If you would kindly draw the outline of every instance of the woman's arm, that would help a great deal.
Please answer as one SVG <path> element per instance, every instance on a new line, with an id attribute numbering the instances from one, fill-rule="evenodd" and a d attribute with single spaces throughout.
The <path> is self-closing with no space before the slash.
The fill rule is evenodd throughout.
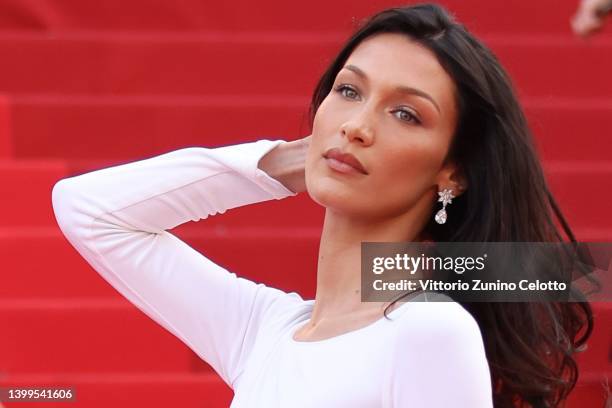
<path id="1" fill-rule="evenodd" d="M 58 225 L 68 240 L 90 265 L 119 292 L 150 317 L 178 337 L 213 367 L 230 387 L 241 372 L 265 314 L 275 302 L 295 302 L 301 299 L 297 293 L 287 293 L 237 276 L 211 261 L 166 230 L 189 221 L 197 221 L 232 208 L 273 199 L 297 195 L 256 165 L 267 153 L 287 141 L 259 141 L 215 148 L 192 147 L 178 150 L 147 159 L 107 168 L 64 179 L 56 183 L 52 192 L 52 202 Z M 284 173 L 276 164 L 279 159 L 268 159 L 280 175 Z M 299 161 L 297 155 L 290 160 Z"/>

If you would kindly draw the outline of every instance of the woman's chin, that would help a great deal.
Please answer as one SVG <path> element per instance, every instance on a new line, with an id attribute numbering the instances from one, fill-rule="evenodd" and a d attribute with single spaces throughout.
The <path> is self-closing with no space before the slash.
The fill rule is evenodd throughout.
<path id="1" fill-rule="evenodd" d="M 352 190 L 349 186 L 327 177 L 318 177 L 315 179 L 306 179 L 307 192 L 314 201 L 322 205 L 326 206 L 346 200 L 354 200 L 356 197 L 356 192 Z"/>
<path id="2" fill-rule="evenodd" d="M 363 200 L 363 195 L 340 188 L 337 186 L 327 186 L 322 183 L 306 189 L 308 194 L 312 200 L 321 206 L 334 212 L 349 214 L 357 214 L 364 210 L 356 207 L 360 200 Z"/>

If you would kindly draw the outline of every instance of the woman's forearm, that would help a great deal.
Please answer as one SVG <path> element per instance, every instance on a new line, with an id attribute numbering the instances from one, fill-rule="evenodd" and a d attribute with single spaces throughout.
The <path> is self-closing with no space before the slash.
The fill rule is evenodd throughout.
<path id="1" fill-rule="evenodd" d="M 277 146 L 262 157 L 258 164 L 258 168 L 264 171 L 269 175 L 280 182 L 286 187 L 292 191 L 297 193 L 305 191 L 305 161 L 310 139 L 310 135 L 308 137 L 293 141 L 283 143 Z"/>

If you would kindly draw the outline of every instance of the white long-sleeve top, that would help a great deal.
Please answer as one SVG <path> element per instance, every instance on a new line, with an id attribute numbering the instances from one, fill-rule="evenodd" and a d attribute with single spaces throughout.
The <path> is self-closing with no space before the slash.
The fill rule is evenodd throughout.
<path id="1" fill-rule="evenodd" d="M 180 339 L 212 367 L 235 393 L 231 408 L 307 408 L 492 407 L 491 380 L 480 330 L 472 316 L 459 304 L 452 302 L 405 302 L 389 313 L 390 321 L 384 317 L 362 328 L 321 341 L 296 341 L 292 335 L 310 319 L 315 300 L 305 300 L 295 292 L 290 293 L 240 277 L 210 260 L 167 230 L 189 221 L 197 221 L 239 206 L 297 195 L 256 166 L 259 160 L 284 140 L 263 140 L 216 148 L 194 147 L 184 148 L 150 158 L 107 168 L 60 180 L 52 190 L 52 202 L 58 225 L 70 243 L 99 274 L 140 310 Z"/>

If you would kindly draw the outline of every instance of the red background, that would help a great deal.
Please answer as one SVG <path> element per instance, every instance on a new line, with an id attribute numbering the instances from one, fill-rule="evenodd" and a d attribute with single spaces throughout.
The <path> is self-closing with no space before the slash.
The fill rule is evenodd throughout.
<path id="1" fill-rule="evenodd" d="M 56 180 L 104 166 L 148 157 L 187 146 L 216 146 L 264 138 L 292 140 L 309 134 L 306 118 L 309 97 L 321 73 L 353 28 L 353 21 L 396 3 L 385 1 L 312 0 L 308 2 L 234 0 L 230 2 L 195 0 L 154 1 L 150 0 L 0 0 L 0 236 L 0 332 L 0 385 L 62 384 L 78 387 L 77 403 L 59 404 L 74 407 L 140 406 L 227 407 L 233 393 L 208 366 L 179 341 L 124 300 L 93 271 L 61 235 L 51 211 L 51 189 Z M 612 163 L 612 27 L 590 40 L 579 39 L 570 32 L 569 20 L 578 2 L 551 0 L 451 0 L 441 2 L 493 50 L 511 75 L 535 135 L 552 188 L 580 241 L 611 241 L 612 218 L 610 214 Z M 303 194 L 298 197 L 239 208 L 200 223 L 187 223 L 173 232 L 217 262 L 243 276 L 310 298 L 314 296 L 318 239 L 324 211 Z M 581 360 L 581 379 L 569 407 L 603 407 L 603 379 L 612 377 L 611 346 L 612 309 L 610 304 L 597 304 L 595 334 Z M 273 249 L 282 255 L 272 258 L 267 255 Z M 49 407 L 54 403 L 18 405 Z"/>

